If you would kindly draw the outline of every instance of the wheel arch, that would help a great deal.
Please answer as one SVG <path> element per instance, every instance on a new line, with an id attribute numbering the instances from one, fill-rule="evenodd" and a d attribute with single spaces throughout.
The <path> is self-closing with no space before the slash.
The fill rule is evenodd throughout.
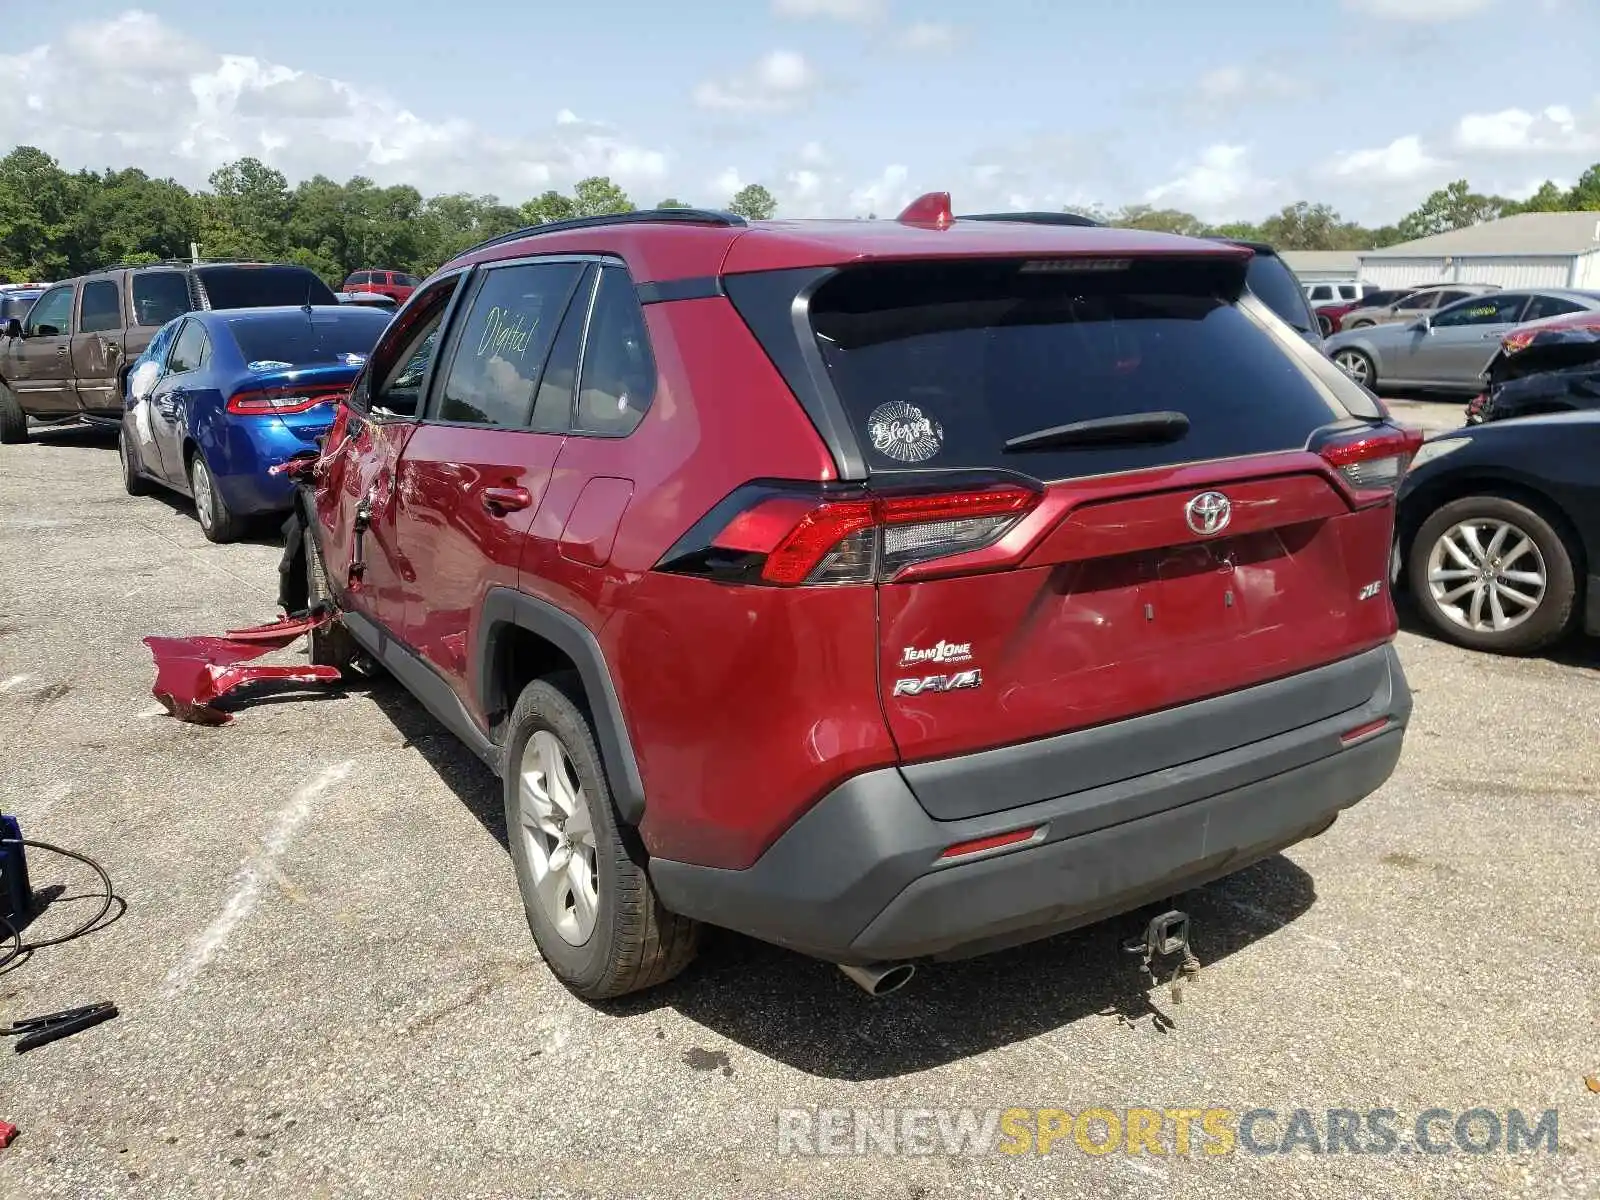
<path id="1" fill-rule="evenodd" d="M 1544 490 L 1521 479 L 1486 471 L 1463 471 L 1449 474 L 1430 481 L 1408 498 L 1399 515 L 1396 531 L 1402 566 L 1401 579 L 1405 578 L 1404 564 L 1409 563 L 1416 534 L 1431 515 L 1444 505 L 1471 496 L 1494 496 L 1522 504 L 1536 512 L 1551 524 L 1572 554 L 1575 579 L 1582 599 L 1590 555 L 1580 531 L 1559 503 Z"/>
<path id="2" fill-rule="evenodd" d="M 597 638 L 584 624 L 565 610 L 515 589 L 502 587 L 489 590 L 481 607 L 472 669 L 471 690 L 492 725 L 511 711 L 522 688 L 535 677 L 562 669 L 574 670 L 580 679 L 617 809 L 628 824 L 638 825 L 646 811 L 643 782 L 612 677 Z"/>

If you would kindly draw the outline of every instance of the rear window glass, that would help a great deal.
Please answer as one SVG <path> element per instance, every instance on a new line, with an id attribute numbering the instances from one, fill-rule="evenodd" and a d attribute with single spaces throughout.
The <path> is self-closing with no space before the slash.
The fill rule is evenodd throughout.
<path id="1" fill-rule="evenodd" d="M 319 312 L 308 315 L 300 310 L 235 318 L 228 321 L 228 327 L 246 364 L 267 363 L 301 366 L 349 361 L 354 365 L 367 356 L 389 323 L 389 315 L 377 310 L 356 308 L 333 313 Z"/>
<path id="2" fill-rule="evenodd" d="M 1300 448 L 1315 429 L 1351 415 L 1331 390 L 1319 387 L 1275 334 L 1226 298 L 1239 290 L 1236 264 L 1168 261 L 1099 272 L 1025 273 L 1019 263 L 915 264 L 854 268 L 819 288 L 810 309 L 818 345 L 872 470 L 1006 468 L 1051 480 Z M 1186 435 L 1168 444 L 1005 450 L 1007 440 L 1076 421 L 1158 411 L 1180 411 L 1191 421 Z"/>
<path id="3" fill-rule="evenodd" d="M 212 309 L 335 304 L 337 300 L 334 294 L 321 279 L 308 269 L 289 266 L 222 266 L 196 269 L 195 273 L 201 281 Z"/>
<path id="4" fill-rule="evenodd" d="M 32 293 L 24 295 L 16 295 L 0 297 L 0 322 L 14 318 L 20 319 L 26 316 L 35 301 L 41 293 Z"/>

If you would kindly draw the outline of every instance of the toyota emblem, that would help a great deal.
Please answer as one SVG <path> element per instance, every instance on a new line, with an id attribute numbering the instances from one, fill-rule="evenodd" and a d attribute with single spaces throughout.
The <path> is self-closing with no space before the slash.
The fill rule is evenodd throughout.
<path id="1" fill-rule="evenodd" d="M 1226 528 L 1231 518 L 1231 502 L 1226 495 L 1216 491 L 1208 491 L 1197 495 L 1188 502 L 1185 511 L 1188 526 L 1197 534 L 1214 535 Z"/>

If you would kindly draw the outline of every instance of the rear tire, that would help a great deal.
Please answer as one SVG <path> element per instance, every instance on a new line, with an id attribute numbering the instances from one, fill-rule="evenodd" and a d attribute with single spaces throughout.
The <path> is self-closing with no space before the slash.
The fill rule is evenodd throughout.
<path id="1" fill-rule="evenodd" d="M 27 418 L 15 394 L 7 385 L 0 383 L 0 444 L 20 444 L 28 441 Z"/>
<path id="2" fill-rule="evenodd" d="M 119 435 L 118 449 L 125 489 L 129 496 L 146 496 L 153 492 L 152 484 L 142 475 L 136 449 L 131 446 L 125 429 Z"/>
<path id="3" fill-rule="evenodd" d="M 634 831 L 624 827 L 613 806 L 590 718 L 582 703 L 577 676 L 567 673 L 532 682 L 522 693 L 507 724 L 501 773 L 507 833 L 516 879 L 534 941 L 553 973 L 573 992 L 588 1000 L 607 999 L 660 984 L 676 976 L 692 961 L 698 946 L 699 924 L 665 910 L 654 893 Z"/>
<path id="4" fill-rule="evenodd" d="M 1376 367 L 1371 357 L 1363 351 L 1350 347 L 1338 349 L 1333 355 L 1333 362 L 1357 383 L 1375 393 L 1377 389 Z"/>
<path id="5" fill-rule="evenodd" d="M 350 670 L 357 655 L 357 646 L 349 631 L 338 619 L 326 626 L 313 630 L 309 636 L 309 657 L 312 664 L 334 666 L 342 672 Z M 324 565 L 312 529 L 308 526 L 304 529 L 303 538 L 309 607 L 314 610 L 320 607 L 331 610 L 336 607 L 328 582 Z"/>
<path id="6" fill-rule="evenodd" d="M 189 481 L 199 523 L 206 538 L 214 543 L 225 543 L 237 540 L 241 531 L 241 522 L 228 508 L 226 502 L 216 486 L 208 465 L 199 449 L 195 449 L 191 455 L 189 466 Z"/>
<path id="7" fill-rule="evenodd" d="M 1317 319 L 1320 332 L 1325 337 L 1331 336 L 1334 331 L 1332 322 L 1330 318 L 1324 315 L 1319 314 Z"/>
<path id="8" fill-rule="evenodd" d="M 1443 505 L 1423 522 L 1412 541 L 1407 566 L 1409 589 L 1422 616 L 1442 638 L 1468 648 L 1507 655 L 1528 655 L 1560 641 L 1574 622 L 1577 592 L 1574 556 L 1560 534 L 1540 512 L 1501 496 L 1482 495 L 1462 498 Z M 1496 630 L 1491 590 L 1504 617 L 1515 622 Z M 1478 572 L 1480 558 L 1491 564 L 1488 577 Z M 1480 555 L 1473 546 L 1496 550 L 1494 555 Z M 1474 606 L 1479 591 L 1484 599 Z"/>

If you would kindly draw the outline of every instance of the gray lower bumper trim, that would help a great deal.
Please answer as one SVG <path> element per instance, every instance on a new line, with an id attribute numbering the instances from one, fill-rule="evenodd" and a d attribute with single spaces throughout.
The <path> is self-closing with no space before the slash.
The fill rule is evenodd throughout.
<path id="1" fill-rule="evenodd" d="M 1360 709 L 1227 752 L 1100 787 L 962 820 L 942 821 L 929 816 L 897 769 L 879 770 L 848 780 L 811 808 L 748 869 L 730 870 L 660 859 L 651 861 L 651 877 L 663 903 L 673 911 L 834 961 L 853 962 L 957 953 L 964 947 L 997 941 L 1022 941 L 1114 914 L 1233 871 L 1314 833 L 1383 783 L 1398 761 L 1412 699 L 1391 648 L 1385 685 Z M 941 865 L 939 853 L 954 843 L 1031 826 L 1045 832 L 1024 848 Z M 1346 747 L 1340 734 L 1385 716 L 1390 727 Z"/>

